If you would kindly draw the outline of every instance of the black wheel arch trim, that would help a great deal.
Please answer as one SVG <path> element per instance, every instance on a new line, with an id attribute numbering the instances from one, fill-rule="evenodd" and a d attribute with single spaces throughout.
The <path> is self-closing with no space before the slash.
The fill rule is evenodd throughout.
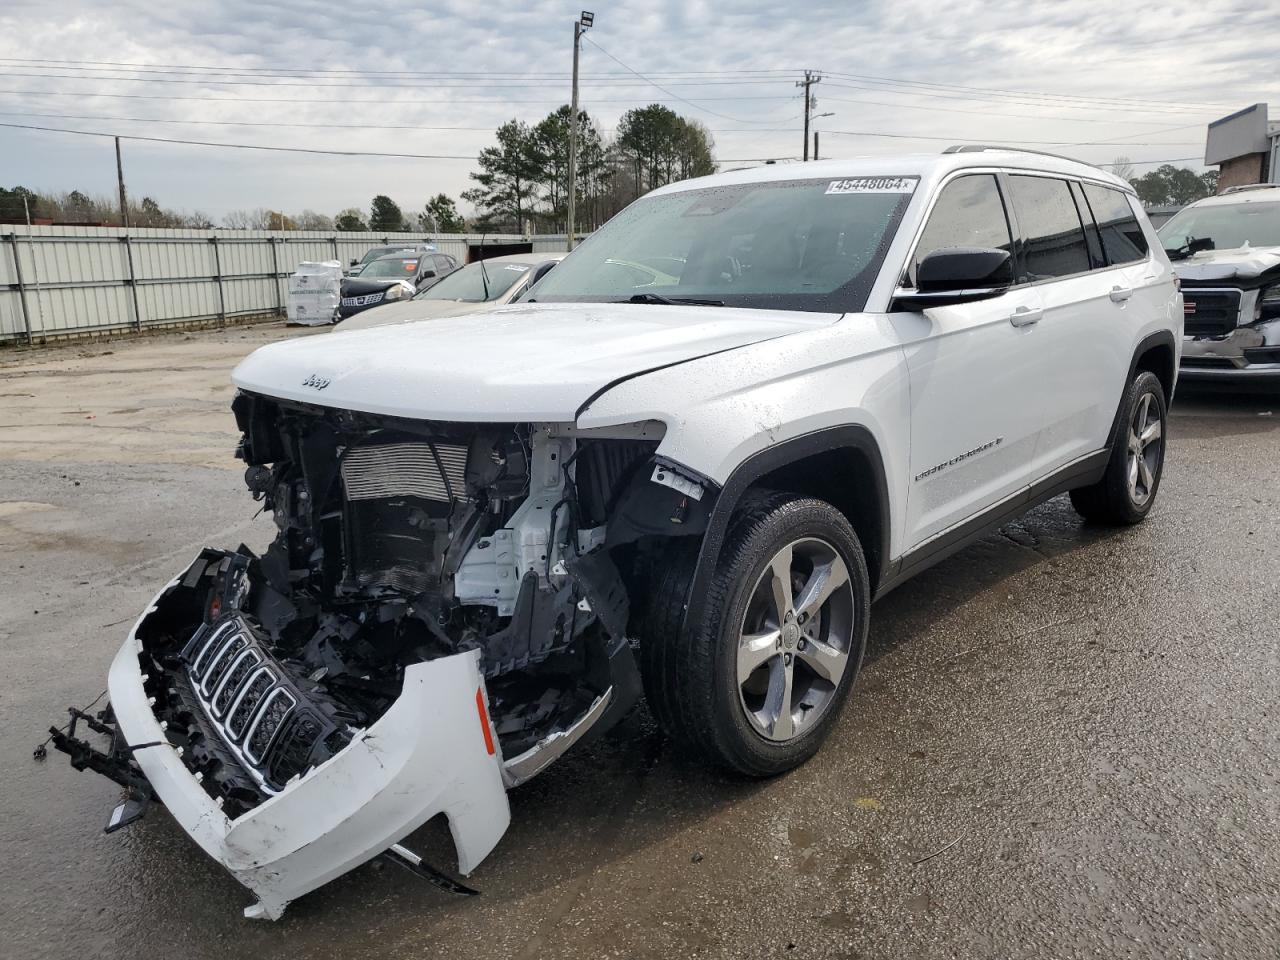
<path id="1" fill-rule="evenodd" d="M 1120 426 L 1124 397 L 1135 376 L 1139 359 L 1154 347 L 1168 347 L 1175 359 L 1171 373 L 1174 384 L 1178 375 L 1177 350 L 1173 333 L 1168 330 L 1160 330 L 1142 339 L 1132 352 L 1127 377 L 1122 387 L 1120 398 L 1107 441 L 1107 447 L 1109 451 L 1115 442 Z M 1167 405 L 1172 403 L 1172 390 L 1165 399 Z"/>
<path id="2" fill-rule="evenodd" d="M 873 477 L 880 525 L 879 570 L 872 572 L 877 583 L 889 577 L 893 565 L 889 563 L 891 520 L 887 482 L 880 447 L 869 429 L 860 425 L 841 425 L 808 433 L 768 446 L 739 464 L 718 492 L 699 550 L 696 567 L 685 602 L 682 632 L 686 636 L 701 625 L 708 587 L 723 548 L 730 520 L 745 493 L 762 477 L 780 468 L 813 455 L 841 449 L 855 450 L 868 459 Z"/>

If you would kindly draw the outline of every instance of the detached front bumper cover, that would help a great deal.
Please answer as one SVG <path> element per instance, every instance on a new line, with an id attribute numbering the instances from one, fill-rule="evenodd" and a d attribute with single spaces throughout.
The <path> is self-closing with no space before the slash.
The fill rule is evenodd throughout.
<path id="1" fill-rule="evenodd" d="M 380 719 L 354 736 L 345 748 L 242 816 L 230 820 L 189 770 L 152 711 L 141 670 L 139 630 L 167 594 L 182 581 L 178 577 L 160 593 L 136 624 L 111 665 L 108 686 L 116 740 L 112 756 L 130 755 L 146 781 L 183 829 L 259 899 L 244 911 L 246 916 L 276 919 L 293 900 L 382 853 L 437 814 L 445 813 L 456 846 L 460 872 L 468 875 L 492 850 L 511 823 L 500 754 L 490 723 L 479 651 L 470 651 L 406 667 L 402 693 Z"/>

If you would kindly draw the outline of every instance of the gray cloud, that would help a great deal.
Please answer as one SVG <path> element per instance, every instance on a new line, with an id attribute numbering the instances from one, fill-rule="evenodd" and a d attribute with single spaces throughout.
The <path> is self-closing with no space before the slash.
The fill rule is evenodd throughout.
<path id="1" fill-rule="evenodd" d="M 1116 141 L 1116 145 L 1062 148 L 1083 159 L 1104 163 L 1122 152 L 1139 161 L 1199 155 L 1205 122 L 1245 104 L 1278 97 L 1277 40 L 1270 13 L 1243 2 L 1092 3 L 905 0 L 798 4 L 647 1 L 600 5 L 591 39 L 640 72 L 787 70 L 768 82 L 669 82 L 669 89 L 698 105 L 668 104 L 713 129 L 721 159 L 798 155 L 800 105 L 793 82 L 805 66 L 831 72 L 817 91 L 824 118 L 824 154 L 837 156 L 941 149 L 944 141 L 843 136 L 839 130 L 1007 141 Z M 289 0 L 268 5 L 243 0 L 155 3 L 138 0 L 39 2 L 12 0 L 0 11 L 0 57 L 275 68 L 447 72 L 440 85 L 403 77 L 372 88 L 366 78 L 280 78 L 278 87 L 190 83 L 137 83 L 103 79 L 19 76 L 78 72 L 0 63 L 0 91 L 0 111 L 220 122 L 212 125 L 3 116 L 0 120 L 177 138 L 359 150 L 473 155 L 491 140 L 491 129 L 511 116 L 533 121 L 567 100 L 571 23 L 580 6 L 542 0 L 497 8 L 446 0 L 422 9 L 388 0 L 363 0 L 358 4 Z M 220 213 L 238 207 L 338 210 L 385 191 L 413 210 L 431 193 L 465 190 L 471 162 L 331 158 L 128 142 L 125 149 L 131 191 L 170 206 Z M 114 180 L 110 141 L 0 128 L 0 183 L 110 193 Z M 671 98 L 631 76 L 589 44 L 583 50 L 583 102 L 606 130 L 629 107 Z M 953 88 L 894 86 L 868 77 L 1106 99 L 1093 111 L 1054 96 L 979 97 Z M 227 121 L 398 124 L 479 130 L 350 130 L 232 126 Z M 319 103 L 249 103 L 107 97 L 107 92 L 190 97 L 318 99 Z M 505 86 L 486 74 L 529 75 Z"/>

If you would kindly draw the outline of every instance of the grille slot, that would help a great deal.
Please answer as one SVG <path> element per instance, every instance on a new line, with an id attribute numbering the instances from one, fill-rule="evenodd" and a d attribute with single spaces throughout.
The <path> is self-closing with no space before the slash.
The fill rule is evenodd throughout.
<path id="1" fill-rule="evenodd" d="M 347 497 L 351 500 L 370 500 L 412 496 L 448 503 L 450 489 L 457 498 L 464 496 L 468 449 L 463 445 L 409 441 L 401 443 L 363 446 L 349 449 L 343 457 L 341 471 Z"/>
<path id="2" fill-rule="evenodd" d="M 285 689 L 277 688 L 268 695 L 254 722 L 245 736 L 245 754 L 253 763 L 261 763 L 266 751 L 283 725 L 285 720 L 297 706 L 297 701 Z"/>
<path id="3" fill-rule="evenodd" d="M 252 650 L 246 650 L 235 659 L 219 684 L 213 696 L 212 705 L 215 716 L 225 716 L 255 667 L 261 662 L 260 656 Z"/>
<path id="4" fill-rule="evenodd" d="M 273 672 L 266 667 L 260 669 L 245 683 L 233 704 L 226 722 L 226 730 L 237 739 L 245 730 L 249 719 L 253 717 L 276 682 Z"/>
<path id="5" fill-rule="evenodd" d="M 1221 336 L 1230 333 L 1239 323 L 1241 290 L 1207 290 L 1187 289 L 1184 284 L 1183 292 L 1186 309 L 1184 316 L 1184 333 L 1195 336 Z"/>
<path id="6" fill-rule="evenodd" d="M 237 632 L 212 653 L 207 671 L 203 674 L 200 689 L 201 693 L 207 696 L 212 692 L 234 660 L 236 656 L 247 644 L 247 638 Z"/>

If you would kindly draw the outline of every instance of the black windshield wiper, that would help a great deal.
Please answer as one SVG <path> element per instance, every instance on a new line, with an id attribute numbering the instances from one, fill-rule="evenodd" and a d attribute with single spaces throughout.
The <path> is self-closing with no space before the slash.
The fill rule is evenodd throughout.
<path id="1" fill-rule="evenodd" d="M 637 293 L 624 300 L 614 302 L 623 303 L 673 305 L 725 306 L 722 300 L 699 298 L 671 298 L 651 293 Z"/>

